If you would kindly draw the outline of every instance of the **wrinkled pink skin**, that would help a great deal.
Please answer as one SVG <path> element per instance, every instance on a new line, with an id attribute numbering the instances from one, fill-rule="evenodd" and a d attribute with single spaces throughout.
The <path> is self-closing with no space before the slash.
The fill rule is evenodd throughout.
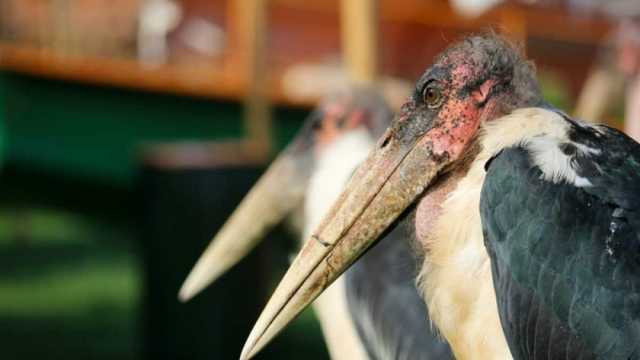
<path id="1" fill-rule="evenodd" d="M 433 230 L 438 219 L 442 211 L 442 204 L 450 192 L 454 190 L 458 182 L 464 175 L 466 171 L 459 171 L 450 175 L 447 179 L 429 188 L 427 192 L 419 202 L 416 211 L 415 220 L 416 238 L 422 245 L 423 249 L 429 248 L 427 242 L 429 239 L 429 234 Z"/>
<path id="2" fill-rule="evenodd" d="M 435 155 L 446 155 L 451 162 L 460 159 L 476 136 L 479 126 L 485 119 L 494 117 L 495 104 L 489 101 L 481 107 L 495 84 L 494 80 L 487 80 L 478 90 L 473 92 L 467 98 L 450 97 L 439 113 L 439 125 L 430 131 L 421 139 L 419 144 L 431 144 Z M 424 249 L 429 248 L 427 243 L 430 233 L 442 212 L 442 205 L 449 193 L 455 189 L 458 182 L 466 174 L 467 166 L 457 167 L 454 172 L 429 187 L 418 203 L 415 216 L 416 238 L 422 244 Z M 467 66 L 462 66 L 454 71 L 454 79 L 465 79 L 470 75 Z"/>
<path id="3" fill-rule="evenodd" d="M 487 108 L 492 108 L 491 103 L 485 104 L 486 107 L 479 106 L 486 100 L 496 82 L 492 80 L 487 80 L 481 85 L 479 89 L 473 92 L 469 96 L 462 98 L 453 94 L 449 94 L 448 100 L 438 114 L 438 125 L 433 128 L 419 143 L 431 142 L 433 147 L 433 152 L 437 155 L 441 155 L 448 154 L 448 157 L 452 162 L 460 158 L 475 137 L 481 122 L 484 117 Z M 454 89 L 459 89 L 461 83 L 471 76 L 471 72 L 468 66 L 463 65 L 453 70 L 453 77 Z"/>

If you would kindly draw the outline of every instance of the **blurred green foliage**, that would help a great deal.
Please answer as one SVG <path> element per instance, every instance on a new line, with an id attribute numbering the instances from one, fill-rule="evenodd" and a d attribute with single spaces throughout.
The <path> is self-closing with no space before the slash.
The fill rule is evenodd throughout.
<path id="1" fill-rule="evenodd" d="M 141 321 L 142 268 L 130 229 L 117 223 L 100 221 L 94 218 L 52 210 L 0 209 L 0 306 L 0 357 L 11 359 L 141 359 L 142 344 Z M 310 308 L 293 322 L 263 354 L 269 359 L 297 359 L 304 355 L 307 360 L 320 360 L 329 358 L 320 335 L 320 328 Z"/>
<path id="2" fill-rule="evenodd" d="M 540 70 L 538 74 L 540 85 L 545 99 L 554 106 L 568 113 L 572 112 L 574 106 L 568 84 L 561 76 L 551 71 Z"/>
<path id="3" fill-rule="evenodd" d="M 9 209 L 3 209 L 0 213 L 0 300 L 0 356 L 10 359 L 117 359 L 136 359 L 138 353 L 139 339 L 137 306 L 140 286 L 140 268 L 127 231 L 95 220 L 58 212 Z"/>

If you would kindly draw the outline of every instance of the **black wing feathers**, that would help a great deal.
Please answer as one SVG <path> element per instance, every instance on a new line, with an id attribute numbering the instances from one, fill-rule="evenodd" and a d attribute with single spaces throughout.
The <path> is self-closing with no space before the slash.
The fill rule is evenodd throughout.
<path id="1" fill-rule="evenodd" d="M 575 141 L 594 149 L 605 149 L 594 155 L 576 158 L 576 171 L 593 183 L 592 187 L 579 188 L 571 184 L 562 183 L 556 184 L 542 180 L 540 170 L 531 163 L 528 151 L 521 147 L 505 149 L 490 165 L 482 191 L 480 206 L 485 242 L 491 260 L 500 317 L 512 353 L 516 359 L 635 359 L 640 357 L 640 268 L 638 240 L 639 227 L 637 210 L 640 181 L 640 167 L 637 160 L 640 153 L 636 144 L 612 134 L 610 129 L 603 129 L 604 133 L 588 139 L 594 143 L 586 144 L 584 133 L 576 136 Z M 627 150 L 626 154 L 611 154 L 611 151 Z"/>
<path id="2" fill-rule="evenodd" d="M 613 128 L 605 126 L 586 126 L 564 117 L 572 125 L 568 135 L 570 140 L 595 150 L 587 156 L 577 156 L 573 165 L 578 175 L 589 179 L 593 186 L 584 189 L 588 192 L 625 209 L 637 210 L 640 199 L 640 157 L 640 145 L 623 133 Z"/>

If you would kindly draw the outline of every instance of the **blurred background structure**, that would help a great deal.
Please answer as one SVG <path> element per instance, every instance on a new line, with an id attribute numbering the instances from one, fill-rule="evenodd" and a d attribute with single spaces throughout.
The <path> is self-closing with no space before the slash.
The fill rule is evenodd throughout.
<path id="1" fill-rule="evenodd" d="M 325 0 L 321 1 L 271 0 L 1 0 L 0 5 L 0 146 L 0 357 L 25 359 L 48 358 L 85 359 L 232 358 L 237 356 L 247 333 L 277 278 L 287 265 L 287 249 L 272 240 L 191 304 L 178 304 L 177 288 L 213 234 L 275 154 L 294 134 L 309 109 L 323 96 L 354 81 L 372 83 L 382 88 L 391 103 L 397 107 L 410 92 L 412 83 L 447 44 L 470 32 L 495 30 L 523 43 L 528 56 L 536 62 L 546 98 L 568 112 L 630 131 L 637 139 L 640 108 L 640 31 L 638 25 L 640 6 L 635 0 L 526 0 L 501 2 L 497 0 Z M 307 313 L 259 358 L 327 358 L 313 314 Z M 273 237 L 288 237 L 282 228 Z M 259 282 L 247 276 L 259 272 Z"/>

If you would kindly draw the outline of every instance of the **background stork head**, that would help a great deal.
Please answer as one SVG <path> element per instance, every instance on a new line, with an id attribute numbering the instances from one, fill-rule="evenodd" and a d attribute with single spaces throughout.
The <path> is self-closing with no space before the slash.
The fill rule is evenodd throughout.
<path id="1" fill-rule="evenodd" d="M 308 137 L 312 141 L 307 144 L 307 148 L 313 148 L 316 154 L 323 151 L 340 137 L 351 131 L 359 129 L 365 130 L 376 138 L 382 134 L 389 124 L 392 113 L 382 96 L 373 88 L 360 86 L 352 88 L 346 91 L 336 93 L 331 95 L 320 104 L 314 113 L 305 123 L 310 129 L 304 129 L 297 136 L 294 143 Z M 305 130 L 308 135 L 304 135 Z"/>
<path id="2" fill-rule="evenodd" d="M 312 236 L 313 241 L 308 241 L 283 279 L 255 326 L 244 348 L 242 358 L 250 357 L 261 348 L 350 265 L 426 190 L 463 159 L 476 153 L 473 149 L 481 124 L 495 119 L 517 107 L 537 105 L 542 101 L 533 65 L 524 59 L 519 50 L 508 41 L 493 35 L 470 37 L 452 46 L 442 53 L 418 81 L 415 90 L 369 156 L 356 172 L 344 192 Z"/>
<path id="3" fill-rule="evenodd" d="M 375 140 L 386 128 L 392 115 L 390 109 L 383 98 L 376 90 L 364 87 L 354 87 L 330 96 L 319 105 L 305 121 L 297 135 L 276 159 L 250 191 L 211 242 L 190 273 L 180 291 L 179 298 L 185 302 L 199 292 L 247 255 L 250 250 L 255 247 L 271 228 L 287 217 L 301 212 L 309 181 L 316 167 L 318 157 L 341 138 L 353 131 L 363 131 Z M 298 224 L 302 217 L 296 216 Z"/>

